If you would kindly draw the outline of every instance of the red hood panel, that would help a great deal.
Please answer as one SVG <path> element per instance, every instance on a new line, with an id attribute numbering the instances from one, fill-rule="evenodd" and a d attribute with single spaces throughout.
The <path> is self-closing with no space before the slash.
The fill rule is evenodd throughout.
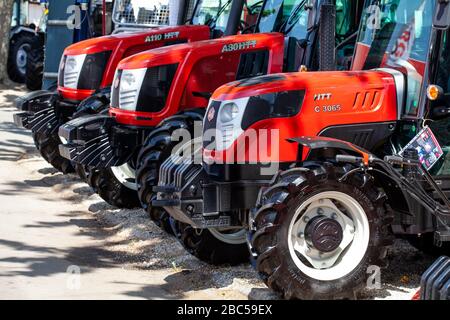
<path id="1" fill-rule="evenodd" d="M 68 55 L 91 54 L 103 51 L 116 49 L 119 44 L 124 42 L 134 45 L 160 41 L 176 40 L 179 38 L 190 38 L 195 37 L 199 40 L 204 40 L 209 38 L 210 34 L 209 26 L 187 25 L 181 26 L 165 27 L 153 28 L 148 30 L 131 33 L 124 33 L 99 37 L 86 40 L 71 45 L 65 49 L 64 54 Z"/>
<path id="2" fill-rule="evenodd" d="M 212 100 L 228 100 L 264 94 L 274 92 L 305 89 L 308 94 L 308 91 L 319 94 L 328 93 L 334 93 L 336 95 L 353 93 L 364 88 L 369 88 L 384 87 L 386 84 L 386 78 L 392 79 L 391 75 L 383 72 L 369 71 L 361 71 L 359 72 L 310 72 L 288 73 L 269 75 L 246 80 L 229 83 L 217 89 L 212 96 Z"/>
<path id="3" fill-rule="evenodd" d="M 206 26 L 178 26 L 174 27 L 162 27 L 134 33 L 126 33 L 101 37 L 80 42 L 67 47 L 64 53 L 66 55 L 91 54 L 104 51 L 112 51 L 112 53 L 102 78 L 101 88 L 107 87 L 111 85 L 117 66 L 121 60 L 137 53 L 165 46 L 171 42 L 179 40 L 183 40 L 187 42 L 192 42 L 209 39 L 210 35 L 210 29 Z M 64 98 L 72 100 L 76 97 L 82 100 L 91 95 L 85 90 L 72 89 L 59 87 L 60 92 Z M 167 50 L 166 46 L 163 50 Z"/>
<path id="4" fill-rule="evenodd" d="M 325 129 L 330 127 L 356 124 L 387 123 L 394 122 L 398 119 L 397 96 L 395 81 L 391 74 L 379 71 L 363 71 L 359 72 L 321 72 L 281 74 L 275 74 L 227 84 L 217 89 L 213 95 L 212 99 L 222 101 L 254 96 L 277 92 L 297 90 L 305 90 L 305 95 L 299 113 L 293 117 L 263 119 L 254 123 L 242 134 L 238 137 L 230 148 L 215 155 L 227 161 L 282 162 L 290 162 L 295 161 L 298 154 L 298 149 L 296 144 L 289 143 L 287 139 L 304 136 L 317 136 Z M 234 152 L 245 146 L 246 132 L 253 131 L 258 134 L 262 130 L 270 132 L 275 130 L 279 139 L 276 143 L 272 141 L 262 153 L 251 153 L 249 147 L 240 152 Z M 245 156 L 236 160 L 235 154 Z M 275 158 L 273 154 L 279 155 Z"/>
<path id="5" fill-rule="evenodd" d="M 280 33 L 267 33 L 265 34 L 249 34 L 230 36 L 218 39 L 195 42 L 173 46 L 169 50 L 166 48 L 159 48 L 137 54 L 121 61 L 117 69 L 132 69 L 147 68 L 153 66 L 164 64 L 168 64 L 183 61 L 188 54 L 194 54 L 200 56 L 211 56 L 235 50 L 240 50 L 251 49 L 256 46 L 261 47 L 265 42 L 269 48 L 272 41 L 278 42 L 285 37 Z"/>

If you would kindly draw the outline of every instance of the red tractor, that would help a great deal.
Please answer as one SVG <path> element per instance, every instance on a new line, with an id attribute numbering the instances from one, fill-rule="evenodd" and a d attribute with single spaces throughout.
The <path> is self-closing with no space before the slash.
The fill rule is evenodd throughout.
<path id="1" fill-rule="evenodd" d="M 236 80 L 253 78 L 260 75 L 277 73 L 283 71 L 297 71 L 303 65 L 316 70 L 320 61 L 313 59 L 318 49 L 318 32 L 319 26 L 328 32 L 322 32 L 321 47 L 330 48 L 329 52 L 334 53 L 336 41 L 333 30 L 339 29 L 339 46 L 344 56 L 352 54 L 355 41 L 354 35 L 359 25 L 360 1 L 344 1 L 345 5 L 338 13 L 340 24 L 337 29 L 333 15 L 325 14 L 326 20 L 320 19 L 321 1 L 279 0 L 263 2 L 257 25 L 251 29 L 259 34 L 243 34 L 210 41 L 174 46 L 169 50 L 158 49 L 139 54 L 125 60 L 119 65 L 113 89 L 111 107 L 108 115 L 73 120 L 60 128 L 60 135 L 70 143 L 60 146 L 60 153 L 72 161 L 93 167 L 91 174 L 96 177 L 100 195 L 111 204 L 132 206 L 137 204 L 138 197 L 154 221 L 170 232 L 172 228 L 167 214 L 158 208 L 153 208 L 150 203 L 155 195 L 152 189 L 157 183 L 160 166 L 177 143 L 170 138 L 181 128 L 192 134 L 195 130 L 194 123 L 202 120 L 212 92 L 225 83 Z M 238 235 L 217 233 L 214 229 L 210 232 L 206 231 L 200 235 L 190 232 L 193 237 L 186 237 L 183 243 L 198 252 L 197 256 L 214 263 L 237 263 L 248 257 L 245 241 L 245 232 Z M 237 251 L 224 250 L 230 243 L 239 245 Z M 324 58 L 320 63 L 325 66 L 328 61 Z"/>
<path id="2" fill-rule="evenodd" d="M 201 155 L 195 154 L 190 158 L 174 153 L 161 167 L 157 198 L 152 205 L 164 207 L 184 231 L 186 223 L 198 233 L 203 229 L 212 228 L 237 232 L 247 227 L 249 243 L 257 271 L 268 286 L 286 298 L 314 299 L 353 298 L 364 288 L 370 270 L 383 266 L 387 251 L 395 236 L 407 238 L 412 244 L 434 253 L 448 252 L 450 245 L 450 170 L 450 142 L 448 135 L 450 108 L 450 4 L 446 1 L 424 0 L 366 0 L 351 71 L 279 74 L 231 83 L 216 90 L 211 98 L 203 128 L 203 145 L 194 145 Z M 182 149 L 190 151 L 192 142 L 188 142 Z"/>
<path id="3" fill-rule="evenodd" d="M 217 5 L 215 1 L 210 0 L 186 0 L 184 14 L 180 14 L 179 22 L 184 23 L 185 17 L 190 11 L 190 5 L 195 4 L 193 12 L 186 25 L 170 27 L 161 27 L 145 30 L 138 30 L 131 33 L 123 33 L 86 40 L 70 46 L 64 51 L 59 71 L 59 78 L 57 91 L 35 91 L 16 100 L 16 107 L 24 112 L 14 114 L 14 122 L 18 125 L 31 130 L 37 147 L 43 157 L 53 166 L 64 173 L 72 172 L 74 168 L 72 163 L 59 154 L 58 146 L 61 142 L 58 133 L 59 127 L 71 119 L 86 114 L 98 113 L 109 106 L 111 86 L 117 66 L 122 59 L 143 51 L 183 43 L 187 43 L 219 37 L 236 33 L 239 27 L 246 28 L 240 20 L 241 13 L 244 0 L 227 1 L 222 5 Z M 84 175 L 82 168 L 78 167 L 80 174 Z M 249 14 L 251 8 L 247 7 L 245 12 Z"/>

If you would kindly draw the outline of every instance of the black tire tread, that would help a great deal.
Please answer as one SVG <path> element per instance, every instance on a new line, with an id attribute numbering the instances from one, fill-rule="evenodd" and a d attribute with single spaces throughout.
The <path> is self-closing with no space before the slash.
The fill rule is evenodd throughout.
<path id="1" fill-rule="evenodd" d="M 170 155 L 173 149 L 178 142 L 171 141 L 171 137 L 174 131 L 178 129 L 187 129 L 192 135 L 195 121 L 202 121 L 204 110 L 193 110 L 184 112 L 180 114 L 169 117 L 162 121 L 150 134 L 145 141 L 138 156 L 137 180 L 138 186 L 138 195 L 142 206 L 147 212 L 152 220 L 160 227 L 169 233 L 173 233 L 173 229 L 169 220 L 169 216 L 164 209 L 151 206 L 151 202 L 156 197 L 152 188 L 157 185 L 159 177 L 159 167 Z"/>
<path id="2" fill-rule="evenodd" d="M 71 162 L 67 159 L 61 156 L 59 152 L 59 146 L 61 142 L 56 132 L 50 135 L 37 132 L 36 131 L 33 135 L 34 142 L 36 147 L 39 151 L 42 157 L 57 170 L 65 174 L 76 172 Z"/>
<path id="3" fill-rule="evenodd" d="M 136 191 L 128 188 L 118 181 L 110 168 L 97 169 L 84 167 L 86 179 L 86 181 L 93 189 L 104 201 L 113 206 L 119 208 L 133 209 L 134 208 L 140 207 L 139 199 Z"/>
<path id="4" fill-rule="evenodd" d="M 352 284 L 341 281 L 339 286 L 318 285 L 316 281 L 304 275 L 302 284 L 289 272 L 288 263 L 285 256 L 287 253 L 280 246 L 280 242 L 277 238 L 278 233 L 287 218 L 288 212 L 313 186 L 324 186 L 341 176 L 351 168 L 345 167 L 340 167 L 330 163 L 310 163 L 303 168 L 295 168 L 284 172 L 275 177 L 270 187 L 260 192 L 256 208 L 251 213 L 252 217 L 251 246 L 257 255 L 256 262 L 256 268 L 261 277 L 270 288 L 287 299 L 354 299 L 363 288 L 364 282 Z M 393 242 L 393 238 L 390 228 L 393 218 L 392 211 L 386 201 L 386 197 L 383 191 L 374 185 L 370 177 L 358 173 L 349 177 L 346 181 L 354 190 L 369 199 L 371 204 L 371 210 L 375 216 L 371 221 L 371 227 L 376 235 L 371 238 L 370 249 L 365 264 L 384 266 L 387 249 Z M 356 278 L 361 279 L 363 275 L 359 273 Z"/>
<path id="5" fill-rule="evenodd" d="M 11 39 L 7 62 L 7 72 L 10 79 L 15 82 L 20 83 L 25 83 L 26 77 L 25 75 L 21 74 L 17 68 L 16 61 L 16 53 L 18 49 L 21 45 L 25 43 L 29 43 L 31 48 L 36 36 L 30 33 L 26 32 L 21 32 L 16 35 Z"/>

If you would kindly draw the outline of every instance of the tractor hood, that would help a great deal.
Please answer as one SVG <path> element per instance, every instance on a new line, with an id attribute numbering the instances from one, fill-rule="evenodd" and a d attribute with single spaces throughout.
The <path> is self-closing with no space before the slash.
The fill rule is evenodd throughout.
<path id="1" fill-rule="evenodd" d="M 64 55 L 69 55 L 92 54 L 104 51 L 116 49 L 123 44 L 125 44 L 125 49 L 137 43 L 143 44 L 153 42 L 161 42 L 169 40 L 176 41 L 179 39 L 184 39 L 188 37 L 192 37 L 194 33 L 197 34 L 199 39 L 204 40 L 209 38 L 210 34 L 210 30 L 208 26 L 202 25 L 183 25 L 185 26 L 162 27 L 154 28 L 144 31 L 140 30 L 132 33 L 123 33 L 99 37 L 86 40 L 73 44 L 67 47 L 64 52 Z M 131 45 L 126 45 L 127 42 Z"/>
<path id="2" fill-rule="evenodd" d="M 210 30 L 208 26 L 187 26 L 165 27 L 157 28 L 131 33 L 126 33 L 101 37 L 87 40 L 74 44 L 66 48 L 64 52 L 59 70 L 58 90 L 64 99 L 80 101 L 90 96 L 99 89 L 110 87 L 113 79 L 116 68 L 120 61 L 125 58 L 144 51 L 176 44 L 210 39 Z"/>
<path id="3" fill-rule="evenodd" d="M 285 37 L 280 33 L 268 33 L 264 34 L 249 34 L 230 36 L 222 38 L 179 45 L 171 47 L 170 50 L 163 48 L 156 49 L 138 54 L 124 60 L 119 64 L 118 69 L 134 69 L 147 68 L 163 64 L 180 63 L 187 60 L 193 56 L 198 60 L 205 57 L 214 56 L 229 52 L 238 51 L 242 51 L 260 48 L 265 46 L 270 47 L 270 43 L 279 41 Z"/>
<path id="4" fill-rule="evenodd" d="M 220 101 L 231 100 L 285 91 L 302 90 L 306 90 L 306 97 L 310 96 L 314 101 L 321 100 L 315 95 L 326 94 L 331 94 L 332 100 L 351 94 L 353 96 L 358 92 L 370 89 L 387 89 L 393 80 L 391 74 L 380 71 L 365 71 L 351 72 L 345 71 L 343 72 L 312 72 L 287 73 L 268 75 L 229 83 L 217 89 L 212 96 L 212 100 Z M 327 97 L 322 100 L 329 100 Z"/>
<path id="5" fill-rule="evenodd" d="M 259 75 L 277 73 L 282 71 L 283 63 L 284 35 L 280 33 L 268 33 L 264 34 L 250 34 L 230 36 L 218 39 L 196 42 L 151 50 L 137 54 L 121 61 L 118 66 L 113 86 L 110 113 L 117 118 L 118 123 L 133 125 L 152 126 L 156 125 L 163 119 L 184 109 L 193 108 L 206 108 L 210 97 L 215 90 L 222 85 L 229 82 Z"/>
<path id="6" fill-rule="evenodd" d="M 304 136 L 315 136 L 326 135 L 331 130 L 356 134 L 350 138 L 367 142 L 362 147 L 370 147 L 370 137 L 380 132 L 382 127 L 389 131 L 399 117 L 402 105 L 396 97 L 402 97 L 405 89 L 400 87 L 396 74 L 389 71 L 373 70 L 354 72 L 308 72 L 285 74 L 274 74 L 226 84 L 215 91 L 211 99 L 204 125 L 205 132 L 212 129 L 218 137 L 215 144 L 205 142 L 204 149 L 205 159 L 217 158 L 233 161 L 274 162 L 273 154 L 277 154 L 279 162 L 288 162 L 295 161 L 298 154 L 297 145 L 288 142 L 289 139 Z M 250 134 L 260 135 L 260 133 L 269 136 L 273 133 L 272 142 L 266 146 L 268 151 L 258 154 L 245 147 L 245 142 Z M 379 124 L 379 126 L 369 125 L 357 133 L 353 124 Z M 256 139 L 254 144 L 261 142 Z"/>

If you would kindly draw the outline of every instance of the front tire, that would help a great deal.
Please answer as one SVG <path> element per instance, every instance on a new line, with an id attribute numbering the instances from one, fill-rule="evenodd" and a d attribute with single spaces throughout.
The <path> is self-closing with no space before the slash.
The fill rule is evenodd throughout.
<path id="1" fill-rule="evenodd" d="M 216 229 L 196 229 L 189 225 L 179 222 L 175 222 L 175 234 L 177 238 L 183 246 L 188 252 L 202 261 L 214 265 L 237 265 L 249 261 L 249 251 L 246 242 L 246 231 L 242 229 L 240 230 L 220 231 Z"/>
<path id="2" fill-rule="evenodd" d="M 67 159 L 61 156 L 59 152 L 59 145 L 62 143 L 57 133 L 54 133 L 49 135 L 44 133 L 34 132 L 33 137 L 36 147 L 40 153 L 43 158 L 56 169 L 61 172 L 65 174 L 76 172 L 71 162 Z"/>
<path id="3" fill-rule="evenodd" d="M 195 121 L 202 121 L 204 110 L 193 110 L 182 114 L 167 118 L 159 125 L 155 129 L 146 139 L 140 152 L 138 158 L 137 178 L 138 186 L 138 194 L 142 206 L 146 211 L 153 222 L 164 230 L 169 233 L 173 233 L 168 213 L 162 208 L 151 206 L 152 201 L 156 199 L 156 195 L 153 191 L 153 187 L 158 184 L 160 166 L 171 154 L 173 150 L 179 142 L 171 140 L 174 131 L 182 129 L 187 130 L 192 137 Z"/>
<path id="4" fill-rule="evenodd" d="M 27 56 L 26 69 L 26 78 L 25 80 L 26 86 L 29 90 L 34 91 L 42 89 L 42 85 L 44 69 L 44 57 L 45 53 L 44 48 L 39 39 L 37 36 Z"/>
<path id="5" fill-rule="evenodd" d="M 339 167 L 329 163 L 312 163 L 302 168 L 297 168 L 286 171 L 277 176 L 271 186 L 260 194 L 256 210 L 252 213 L 251 245 L 256 256 L 256 269 L 269 287 L 288 299 L 354 299 L 364 287 L 370 265 L 383 266 L 388 246 L 393 242 L 388 229 L 393 217 L 385 201 L 385 194 L 373 184 L 369 176 L 359 173 L 353 173 L 342 181 L 338 180 L 353 167 Z"/>
<path id="6" fill-rule="evenodd" d="M 137 191 L 135 181 L 133 181 L 132 173 L 129 173 L 128 164 L 126 164 L 120 167 L 97 169 L 84 167 L 86 170 L 84 176 L 87 176 L 87 182 L 103 200 L 114 207 L 131 209 L 139 207 L 140 205 L 139 199 L 137 195 Z"/>

